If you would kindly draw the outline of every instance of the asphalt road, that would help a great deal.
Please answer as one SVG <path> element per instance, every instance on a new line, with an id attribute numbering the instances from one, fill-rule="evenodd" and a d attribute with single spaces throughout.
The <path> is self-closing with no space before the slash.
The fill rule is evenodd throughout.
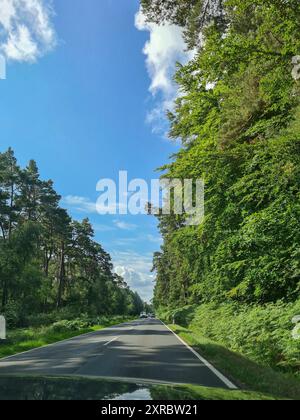
<path id="1" fill-rule="evenodd" d="M 234 388 L 233 384 L 211 366 L 195 352 L 189 348 L 163 324 L 157 320 L 141 320 L 109 328 L 21 354 L 0 360 L 0 375 L 34 375 L 67 376 L 79 376 L 102 377 L 156 381 L 163 383 L 194 384 L 208 387 L 229 388 Z"/>

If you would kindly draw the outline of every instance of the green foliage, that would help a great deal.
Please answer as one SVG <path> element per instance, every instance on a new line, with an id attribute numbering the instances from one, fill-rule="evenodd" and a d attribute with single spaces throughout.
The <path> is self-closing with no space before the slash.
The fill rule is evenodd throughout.
<path id="1" fill-rule="evenodd" d="M 49 326 L 55 323 L 58 319 L 58 314 L 54 312 L 52 313 L 46 313 L 30 315 L 26 317 L 26 321 L 23 324 L 24 326 L 29 327 L 36 328 L 44 326 L 45 327 Z"/>
<path id="2" fill-rule="evenodd" d="M 131 320 L 132 318 L 125 316 L 120 316 L 100 317 L 96 319 L 89 318 L 87 315 L 70 320 L 62 320 L 58 321 L 53 324 L 53 320 L 58 319 L 60 314 L 55 313 L 45 316 L 44 314 L 37 316 L 34 322 L 30 323 L 37 326 L 24 329 L 13 329 L 9 328 L 7 332 L 7 341 L 0 341 L 0 358 L 12 355 L 50 344 L 84 334 L 93 332 L 114 325 L 120 324 Z"/>
<path id="3" fill-rule="evenodd" d="M 182 26 L 187 34 L 196 29 L 197 38 L 202 40 L 195 58 L 185 66 L 179 65 L 175 78 L 181 93 L 176 101 L 175 108 L 169 115 L 171 126 L 169 137 L 182 140 L 182 148 L 165 168 L 164 177 L 180 179 L 203 179 L 205 183 L 205 219 L 200 227 L 185 227 L 184 216 L 159 216 L 159 225 L 164 241 L 161 251 L 154 256 L 154 269 L 157 275 L 154 302 L 155 306 L 172 308 L 211 302 L 234 302 L 263 304 L 280 300 L 290 303 L 299 299 L 300 287 L 299 245 L 300 241 L 299 215 L 300 181 L 300 128 L 299 124 L 300 102 L 300 84 L 292 78 L 292 57 L 300 54 L 300 1 L 228 0 L 220 3 L 222 19 L 227 23 L 222 27 L 219 20 L 211 18 L 205 25 L 200 25 L 203 13 L 203 5 L 197 9 L 201 2 L 177 2 L 174 11 L 168 1 L 142 2 L 148 19 L 161 23 L 168 19 Z M 198 27 L 193 24 L 194 16 L 198 16 Z"/>
<path id="4" fill-rule="evenodd" d="M 235 377 L 240 366 L 251 372 L 253 384 L 260 377 L 265 389 L 280 387 L 285 388 L 285 395 L 299 395 L 299 391 L 293 392 L 288 385 L 273 373 L 259 372 L 255 363 L 299 375 L 300 343 L 292 338 L 292 318 L 300 313 L 300 247 L 299 208 L 300 188 L 300 83 L 292 78 L 292 58 L 300 54 L 300 4 L 298 0 L 227 0 L 218 2 L 187 1 L 141 0 L 142 6 L 148 20 L 163 24 L 167 21 L 182 26 L 189 47 L 196 47 L 196 57 L 184 66 L 179 65 L 175 76 L 180 92 L 173 111 L 169 113 L 171 139 L 182 139 L 182 149 L 164 169 L 163 177 L 181 179 L 203 179 L 205 183 L 205 219 L 200 227 L 188 227 L 176 216 L 159 216 L 159 225 L 164 241 L 162 249 L 154 255 L 154 270 L 156 274 L 154 305 L 164 319 L 189 327 L 193 336 L 201 336 L 220 344 L 204 346 L 200 349 L 218 353 L 220 347 L 234 351 L 243 355 L 243 362 L 236 360 Z"/>
<path id="5" fill-rule="evenodd" d="M 167 310 L 161 309 L 159 312 L 160 318 L 167 322 L 168 323 L 170 323 L 186 327 L 188 327 L 193 320 L 195 315 L 195 311 L 197 310 L 197 306 L 186 306 L 184 307 L 179 308 L 172 310 Z"/>
<path id="6" fill-rule="evenodd" d="M 74 319 L 76 320 L 68 321 L 59 321 L 55 323 L 50 327 L 52 332 L 57 333 L 79 331 L 86 328 L 90 326 L 89 323 L 83 320 L 77 319 L 79 320 Z"/>
<path id="7" fill-rule="evenodd" d="M 131 291 L 123 279 L 114 274 L 110 255 L 94 239 L 94 231 L 88 219 L 78 222 L 71 219 L 66 210 L 62 209 L 59 204 L 61 197 L 55 192 L 52 181 L 41 181 L 36 162 L 30 161 L 25 170 L 19 167 L 13 151 L 9 149 L 6 153 L 0 153 L 0 310 L 7 318 L 9 328 L 33 325 L 46 325 L 62 319 L 73 319 L 84 313 L 91 317 L 120 314 L 135 315 L 139 313 L 144 304 L 138 294 Z"/>
<path id="8" fill-rule="evenodd" d="M 151 395 L 154 401 L 187 401 L 191 400 L 200 401 L 265 401 L 277 400 L 274 397 L 260 393 L 243 391 L 233 391 L 224 389 L 212 388 L 207 388 L 195 386 L 173 387 L 164 387 L 159 385 L 152 388 Z"/>
<path id="9" fill-rule="evenodd" d="M 295 303 L 286 304 L 282 302 L 260 306 L 254 305 L 250 306 L 237 304 L 206 304 L 199 307 L 189 307 L 163 312 L 162 317 L 168 322 L 174 322 L 187 327 L 197 334 L 206 337 L 247 358 L 262 365 L 286 372 L 290 372 L 299 375 L 300 369 L 300 342 L 292 337 L 293 324 L 292 319 L 300 313 L 300 300 Z"/>
<path id="10" fill-rule="evenodd" d="M 22 310 L 20 304 L 13 302 L 11 302 L 6 305 L 5 309 L 4 314 L 8 328 L 15 328 L 20 322 L 22 316 L 21 314 Z"/>
<path id="11" fill-rule="evenodd" d="M 223 0 L 141 0 L 142 10 L 148 21 L 158 23 L 172 23 L 184 27 L 186 40 L 190 48 L 197 46 L 199 42 L 199 32 L 202 30 L 213 21 L 223 28 L 225 21 L 225 17 L 223 11 Z"/>
<path id="12" fill-rule="evenodd" d="M 269 367 L 255 362 L 239 353 L 230 350 L 223 345 L 203 336 L 199 330 L 195 331 L 189 327 L 189 329 L 176 325 L 172 325 L 171 329 L 177 334 L 215 367 L 222 372 L 237 385 L 240 389 L 270 395 L 278 399 L 299 400 L 300 396 L 300 382 L 299 377 L 289 373 L 273 369 Z"/>

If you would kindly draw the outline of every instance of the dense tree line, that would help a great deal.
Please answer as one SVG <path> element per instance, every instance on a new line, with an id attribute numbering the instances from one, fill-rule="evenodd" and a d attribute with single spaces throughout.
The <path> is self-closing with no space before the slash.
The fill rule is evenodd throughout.
<path id="1" fill-rule="evenodd" d="M 205 218 L 203 223 L 196 227 L 186 226 L 184 216 L 160 216 L 159 222 L 164 241 L 161 251 L 155 254 L 154 265 L 157 275 L 155 294 L 155 307 L 175 307 L 213 301 L 232 301 L 261 304 L 280 300 L 295 301 L 299 299 L 300 282 L 300 81 L 292 74 L 294 57 L 300 55 L 300 2 L 296 0 L 191 0 L 175 1 L 157 0 L 153 1 L 141 0 L 146 19 L 162 24 L 168 21 L 182 26 L 190 48 L 196 48 L 196 57 L 185 66 L 179 65 L 175 78 L 181 92 L 170 115 L 170 138 L 182 139 L 182 147 L 171 163 L 164 167 L 166 177 L 204 179 L 206 185 Z"/>
<path id="2" fill-rule="evenodd" d="M 14 311 L 19 317 L 54 311 L 68 308 L 78 315 L 83 312 L 95 316 L 105 314 L 138 314 L 144 307 L 139 295 L 131 291 L 123 279 L 114 273 L 111 258 L 94 239 L 93 229 L 88 219 L 79 222 L 71 219 L 66 210 L 60 207 L 61 198 L 54 189 L 52 181 L 41 181 L 36 162 L 30 161 L 25 170 L 19 167 L 13 151 L 9 149 L 6 153 L 0 153 L 0 308 L 3 313 Z"/>

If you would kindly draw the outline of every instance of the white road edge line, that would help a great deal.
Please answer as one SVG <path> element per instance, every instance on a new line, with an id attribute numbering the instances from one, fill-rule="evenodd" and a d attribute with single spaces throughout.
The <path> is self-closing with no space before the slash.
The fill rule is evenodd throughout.
<path id="1" fill-rule="evenodd" d="M 168 330 L 174 334 L 177 339 L 195 355 L 201 362 L 205 364 L 205 366 L 211 370 L 229 389 L 234 390 L 238 390 L 239 388 L 235 385 L 220 372 L 210 363 L 205 359 L 190 346 L 173 331 L 162 321 L 160 319 L 160 321 Z"/>
<path id="2" fill-rule="evenodd" d="M 121 337 L 115 337 L 108 342 L 103 345 L 106 346 L 107 346 L 113 342 L 120 338 Z"/>

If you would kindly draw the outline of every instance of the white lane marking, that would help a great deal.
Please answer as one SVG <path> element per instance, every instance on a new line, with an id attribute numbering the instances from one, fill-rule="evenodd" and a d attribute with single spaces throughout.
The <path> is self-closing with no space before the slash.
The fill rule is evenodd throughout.
<path id="1" fill-rule="evenodd" d="M 169 331 L 173 333 L 178 340 L 186 347 L 208 368 L 225 384 L 228 388 L 234 390 L 238 390 L 238 387 L 235 385 L 220 372 L 212 365 L 198 353 L 182 339 L 173 331 L 163 322 L 160 319 L 160 321 Z"/>
<path id="2" fill-rule="evenodd" d="M 121 337 L 115 337 L 108 342 L 103 345 L 106 346 L 107 346 L 113 342 L 120 338 Z"/>

